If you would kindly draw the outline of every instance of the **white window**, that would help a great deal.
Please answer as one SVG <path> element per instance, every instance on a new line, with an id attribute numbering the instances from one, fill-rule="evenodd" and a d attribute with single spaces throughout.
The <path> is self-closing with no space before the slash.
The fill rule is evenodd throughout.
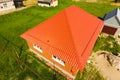
<path id="1" fill-rule="evenodd" d="M 5 3 L 3 4 L 4 8 L 7 8 L 7 3 Z"/>
<path id="2" fill-rule="evenodd" d="M 42 47 L 41 49 L 38 45 L 34 44 L 33 46 L 34 48 L 42 53 L 43 53 Z"/>
<path id="3" fill-rule="evenodd" d="M 62 65 L 65 66 L 65 62 L 59 58 L 53 55 L 52 54 L 52 59 Z"/>

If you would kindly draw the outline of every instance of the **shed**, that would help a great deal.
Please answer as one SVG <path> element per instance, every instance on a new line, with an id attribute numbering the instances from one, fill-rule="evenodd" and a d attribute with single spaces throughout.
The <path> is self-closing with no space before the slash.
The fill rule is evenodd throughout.
<path id="1" fill-rule="evenodd" d="M 98 36 L 101 31 L 104 24 L 102 23 L 104 22 L 87 12 L 77 6 L 73 5 L 61 11 L 55 15 L 48 19 L 31 29 L 22 34 L 21 37 L 25 39 L 26 40 L 31 51 L 32 51 L 38 55 L 39 55 L 45 60 L 52 65 L 55 64 L 54 66 L 60 70 L 60 71 L 74 79 L 76 75 L 79 70 L 82 72 L 90 55 L 90 54 Z"/>
<path id="2" fill-rule="evenodd" d="M 101 31 L 112 35 L 118 36 L 120 33 L 120 12 L 119 8 L 117 8 L 112 11 L 107 13 L 104 18 L 104 25 L 105 23 L 103 30 Z"/>
<path id="3" fill-rule="evenodd" d="M 38 5 L 41 6 L 51 7 L 52 5 L 54 7 L 58 5 L 58 0 L 38 0 Z"/>

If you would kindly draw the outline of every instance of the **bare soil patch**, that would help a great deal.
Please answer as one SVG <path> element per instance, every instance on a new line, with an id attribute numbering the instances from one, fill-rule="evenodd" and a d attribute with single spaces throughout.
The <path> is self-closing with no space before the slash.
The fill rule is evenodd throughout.
<path id="1" fill-rule="evenodd" d="M 107 60 L 105 58 L 103 54 L 99 55 L 97 55 L 101 52 L 96 52 L 98 53 L 93 53 L 92 56 L 93 63 L 97 69 L 98 69 L 105 79 L 106 80 L 120 80 L 120 71 L 119 71 L 115 68 L 111 66 Z"/>

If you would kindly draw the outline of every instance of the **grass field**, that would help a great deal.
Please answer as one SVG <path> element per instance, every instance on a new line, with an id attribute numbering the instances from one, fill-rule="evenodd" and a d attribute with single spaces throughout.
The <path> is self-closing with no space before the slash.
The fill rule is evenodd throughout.
<path id="1" fill-rule="evenodd" d="M 43 21 L 47 19 L 65 8 L 71 5 L 77 5 L 90 13 L 98 17 L 103 18 L 105 13 L 117 7 L 115 6 L 111 6 L 107 4 L 88 3 L 82 2 L 73 2 L 70 0 L 60 0 L 59 2 L 59 6 L 54 8 L 55 7 L 50 8 L 34 6 L 30 8 L 25 9 L 21 11 L 15 12 L 5 15 L 0 16 L 0 80 L 55 80 L 53 79 L 54 73 L 54 71 L 46 66 L 43 61 L 39 61 L 33 54 L 28 51 L 28 48 L 26 43 L 21 37 L 20 39 L 20 34 L 21 34 L 27 30 L 37 25 Z M 85 80 L 86 78 L 90 80 L 102 80 L 104 79 L 100 76 L 98 71 L 92 67 L 91 69 L 87 67 L 83 73 L 79 73 L 77 79 L 75 80 Z M 57 80 L 66 80 L 65 78 L 60 75 L 61 74 L 56 73 Z M 89 78 L 90 77 L 92 78 Z"/>

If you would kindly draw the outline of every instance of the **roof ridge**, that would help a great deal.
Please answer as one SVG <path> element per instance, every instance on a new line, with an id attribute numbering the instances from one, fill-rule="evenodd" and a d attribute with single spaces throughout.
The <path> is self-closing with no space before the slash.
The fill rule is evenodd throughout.
<path id="1" fill-rule="evenodd" d="M 119 25 L 120 25 L 120 18 L 117 16 L 115 16 L 116 20 L 117 20 Z"/>
<path id="2" fill-rule="evenodd" d="M 98 28 L 98 26 L 99 26 L 101 22 L 99 22 L 99 23 L 95 29 L 95 30 L 92 35 L 87 44 L 81 55 L 82 56 L 83 56 L 83 52 L 85 52 L 85 50 L 89 44 L 95 33 Z"/>
<path id="3" fill-rule="evenodd" d="M 69 7 L 64 10 L 66 12 L 64 12 L 67 24 L 68 25 L 67 27 L 68 27 L 68 28 L 70 36 L 72 40 L 74 47 L 76 56 L 75 54 L 76 59 L 75 57 L 77 64 L 79 64 L 79 68 L 81 66 L 79 58 L 80 57 L 77 53 L 77 50 L 74 42 L 72 33 L 70 33 L 71 32 L 71 28 L 69 27 L 68 26 L 69 26 L 72 26 L 68 24 L 70 24 L 67 13 L 68 13 L 67 10 L 68 8 L 73 7 L 71 6 Z M 72 5 L 74 6 L 76 5 Z M 79 56 L 79 57 L 78 58 L 78 56 Z"/>

